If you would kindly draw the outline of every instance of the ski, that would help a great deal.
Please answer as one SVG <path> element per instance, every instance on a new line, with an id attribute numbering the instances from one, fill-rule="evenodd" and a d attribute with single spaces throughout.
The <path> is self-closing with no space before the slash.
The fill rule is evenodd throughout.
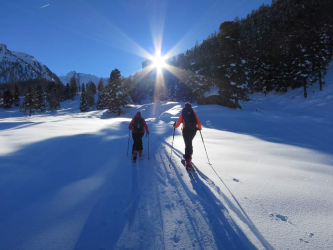
<path id="1" fill-rule="evenodd" d="M 192 169 L 188 169 L 187 171 L 191 178 L 196 182 L 196 180 L 193 174 L 193 172 L 195 172 L 195 170 L 194 170 L 191 168 Z"/>
<path id="2" fill-rule="evenodd" d="M 196 182 L 196 180 L 193 174 L 195 171 L 195 169 L 191 161 L 191 168 L 185 170 L 187 171 L 187 172 L 194 181 Z M 182 159 L 181 161 L 184 166 L 186 167 L 186 163 L 185 159 Z"/>

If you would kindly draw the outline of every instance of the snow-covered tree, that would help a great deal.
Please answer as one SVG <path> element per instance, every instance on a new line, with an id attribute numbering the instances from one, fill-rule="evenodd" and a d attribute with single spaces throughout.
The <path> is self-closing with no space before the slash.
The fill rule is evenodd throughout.
<path id="1" fill-rule="evenodd" d="M 83 112 L 87 112 L 89 110 L 89 106 L 87 98 L 87 94 L 85 89 L 84 82 L 82 85 L 81 92 L 80 107 L 80 111 Z"/>
<path id="2" fill-rule="evenodd" d="M 115 113 L 119 116 L 122 112 L 121 107 L 126 105 L 127 103 L 125 94 L 123 92 L 122 87 L 122 83 L 123 79 L 122 79 L 120 71 L 117 69 L 115 69 L 111 71 L 109 82 L 105 89 L 105 92 L 108 110 L 109 113 Z"/>
<path id="3" fill-rule="evenodd" d="M 239 23 L 227 21 L 221 24 L 219 37 L 221 46 L 223 50 L 221 54 L 221 64 L 219 73 L 221 81 L 217 82 L 220 89 L 219 93 L 224 96 L 234 101 L 236 105 L 240 107 L 239 100 L 243 100 L 244 101 L 248 100 L 248 84 L 246 59 L 243 58 L 242 47 L 241 47 Z"/>
<path id="4" fill-rule="evenodd" d="M 100 86 L 99 84 L 98 97 L 96 107 L 97 110 L 101 110 L 106 108 L 106 106 L 105 91 L 104 86 Z"/>

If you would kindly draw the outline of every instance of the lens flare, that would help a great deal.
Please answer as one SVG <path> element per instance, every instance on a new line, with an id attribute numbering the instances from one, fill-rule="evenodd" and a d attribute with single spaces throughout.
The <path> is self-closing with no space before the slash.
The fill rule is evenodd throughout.
<path id="1" fill-rule="evenodd" d="M 155 67 L 159 70 L 160 70 L 165 67 L 166 67 L 166 63 L 164 57 L 161 57 L 160 53 L 158 53 L 154 56 L 156 57 L 153 57 L 152 62 L 153 60 L 153 67 Z"/>

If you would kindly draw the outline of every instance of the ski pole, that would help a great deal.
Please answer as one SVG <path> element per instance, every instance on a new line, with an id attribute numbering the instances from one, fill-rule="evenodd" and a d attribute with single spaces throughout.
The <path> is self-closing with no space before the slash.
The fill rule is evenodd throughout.
<path id="1" fill-rule="evenodd" d="M 202 140 L 206 153 L 209 165 L 211 165 L 208 155 L 205 145 L 204 140 L 200 129 L 199 131 L 201 135 Z"/>
<path id="2" fill-rule="evenodd" d="M 130 139 L 130 131 L 129 129 L 129 134 L 128 143 L 127 156 L 128 156 L 129 147 Z"/>
<path id="3" fill-rule="evenodd" d="M 148 161 L 150 159 L 149 152 L 149 133 L 148 136 Z"/>
<path id="4" fill-rule="evenodd" d="M 173 148 L 174 139 L 175 133 L 175 126 L 174 129 L 173 136 L 172 145 L 170 157 L 169 168 L 171 165 L 171 160 Z"/>

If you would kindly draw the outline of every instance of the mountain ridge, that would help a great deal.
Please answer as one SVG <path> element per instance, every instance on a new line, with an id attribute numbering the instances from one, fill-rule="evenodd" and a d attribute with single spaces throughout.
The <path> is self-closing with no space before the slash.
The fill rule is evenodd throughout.
<path id="1" fill-rule="evenodd" d="M 26 53 L 13 51 L 9 50 L 5 44 L 0 44 L 0 84 L 4 83 L 21 82 L 33 79 L 44 79 L 55 82 L 61 82 L 57 75 L 50 70 L 47 66 L 40 62 L 33 56 Z"/>

